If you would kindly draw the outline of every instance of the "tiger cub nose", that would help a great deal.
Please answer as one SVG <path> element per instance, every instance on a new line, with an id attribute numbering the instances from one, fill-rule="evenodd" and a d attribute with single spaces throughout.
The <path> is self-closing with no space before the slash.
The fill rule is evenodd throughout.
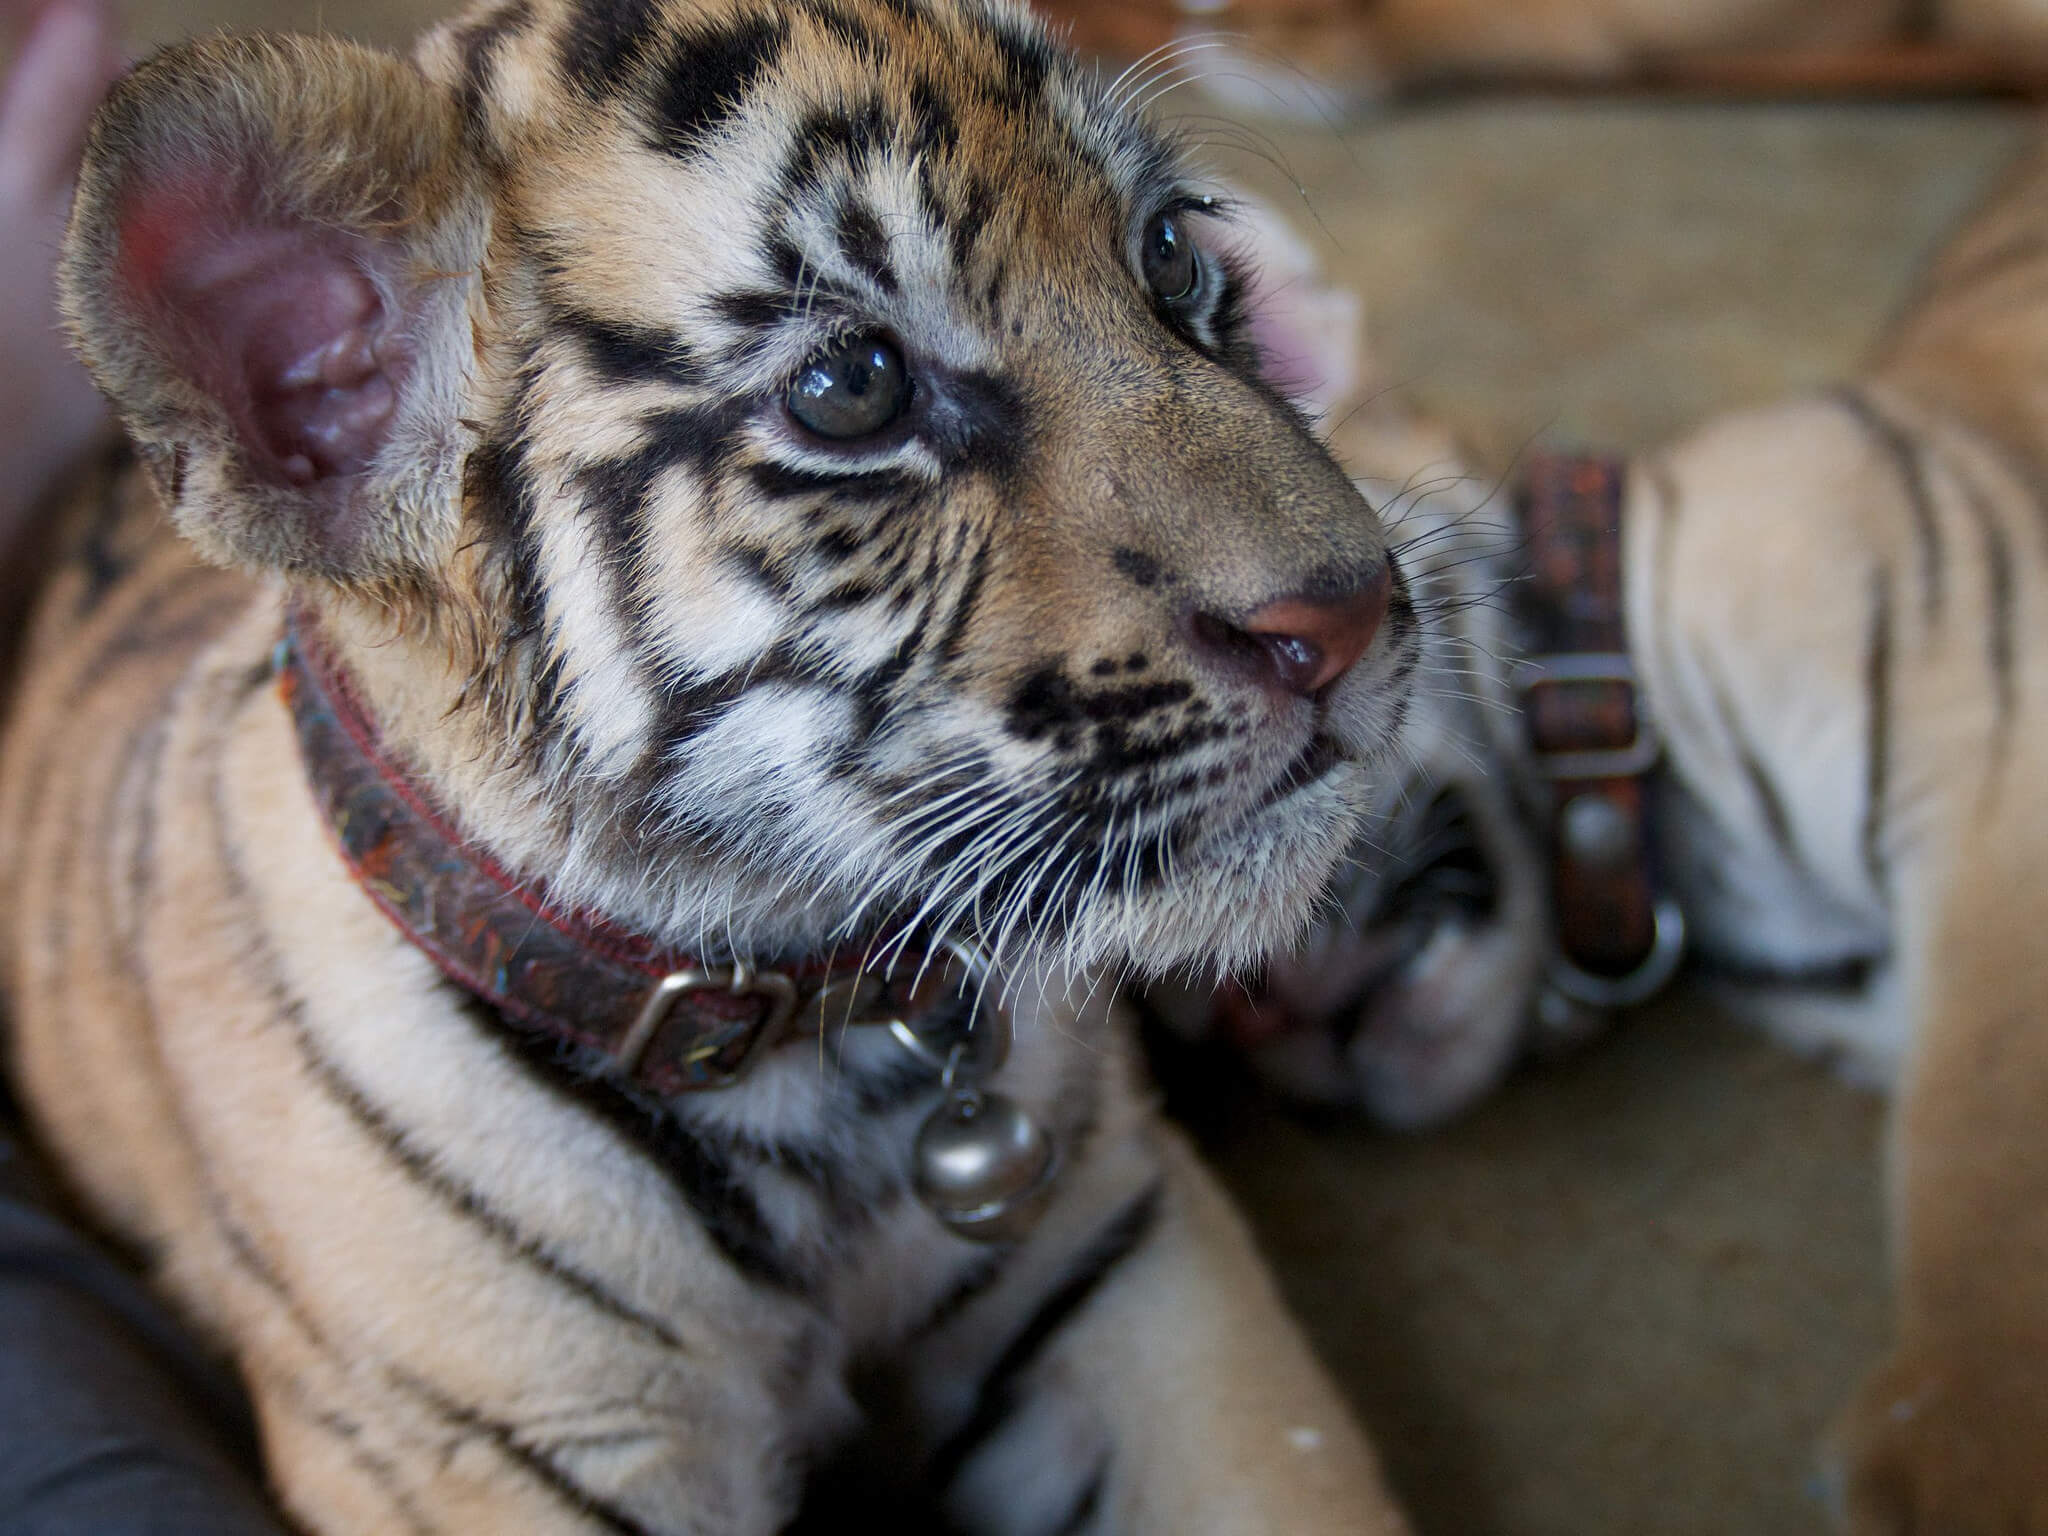
<path id="1" fill-rule="evenodd" d="M 1302 697 L 1312 695 L 1336 681 L 1365 654 L 1385 617 L 1391 589 L 1390 567 L 1382 563 L 1360 587 L 1336 599 L 1312 599 L 1294 596 L 1274 600 L 1235 624 L 1202 614 L 1195 619 L 1196 635 L 1209 649 L 1252 664 L 1285 691 Z"/>

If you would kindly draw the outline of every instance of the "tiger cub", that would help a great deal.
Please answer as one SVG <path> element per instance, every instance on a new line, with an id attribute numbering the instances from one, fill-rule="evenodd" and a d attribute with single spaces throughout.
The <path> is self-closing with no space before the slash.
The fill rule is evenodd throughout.
<path id="1" fill-rule="evenodd" d="M 1827 394 L 1725 417 L 1634 463 L 1620 529 L 1631 656 L 1666 750 L 1663 861 L 1710 979 L 1780 1038 L 1896 1091 L 1890 1148 L 1897 1343 L 1854 1399 L 1834 1438 L 1843 1528 L 1862 1536 L 1908 1531 L 1949 1536 L 2048 1531 L 2048 1148 L 2041 1112 L 2048 1099 L 2048 865 L 2037 773 L 2048 772 L 2048 437 L 2048 146 L 2039 147 L 1937 259 L 1916 301 L 1860 380 Z M 1342 1002 L 1286 1049 L 1318 1064 L 1320 1093 L 1369 1103 L 1390 1057 L 1437 1065 L 1417 1086 L 1453 1108 L 1468 1096 L 1440 1075 L 1461 1049 L 1492 1050 L 1485 1086 L 1523 1043 L 1465 1009 L 1439 1016 L 1437 1049 L 1400 1051 Z M 1270 984 L 1313 1023 L 1313 985 L 1332 963 L 1321 955 L 1276 961 Z M 1315 943 L 1347 953 L 1383 948 L 1385 919 L 1371 912 L 1355 930 L 1325 925 Z M 1481 861 L 1522 868 L 1535 850 L 1530 834 L 1487 824 Z M 1476 712 L 1475 732 L 1490 723 L 1503 776 L 1527 771 L 1510 715 Z"/>
<path id="2" fill-rule="evenodd" d="M 1132 74 L 1163 90 L 1187 81 L 1249 112 L 1321 121 L 1333 107 L 1358 107 L 1394 93 L 1456 82 L 1546 81 L 1583 83 L 1687 80 L 1694 86 L 1809 90 L 1913 89 L 1941 79 L 2023 79 L 2048 60 L 2048 9 L 2037 0 L 1125 0 L 1113 6 L 1082 0 L 1043 0 L 1042 8 L 1071 29 L 1076 45 L 1133 62 Z"/>
<path id="3" fill-rule="evenodd" d="M 1384 781 L 1422 648 L 1414 604 L 1381 522 L 1259 370 L 1226 214 L 1164 137 L 999 0 L 502 0 L 428 34 L 411 63 L 328 39 L 222 37 L 169 50 L 119 83 L 94 125 L 62 268 L 69 323 L 137 451 L 84 486 L 74 553 L 43 598 L 0 772 L 0 868 L 14 1081 L 77 1192 L 239 1365 L 253 1393 L 274 1488 L 310 1531 L 771 1533 L 789 1525 L 813 1476 L 879 1510 L 928 1494 L 952 1528 L 985 1533 L 1398 1532 L 1363 1440 L 1282 1309 L 1238 1219 L 1140 1087 L 1105 972 L 1238 963 L 1302 924 Z"/>

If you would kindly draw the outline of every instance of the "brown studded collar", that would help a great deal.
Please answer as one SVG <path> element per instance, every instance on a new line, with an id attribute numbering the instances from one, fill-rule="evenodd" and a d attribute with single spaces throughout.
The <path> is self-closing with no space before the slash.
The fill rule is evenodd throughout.
<path id="1" fill-rule="evenodd" d="M 631 1092 L 660 1099 L 732 1085 L 768 1050 L 791 1039 L 850 1024 L 904 1025 L 933 1009 L 973 957 L 880 943 L 850 945 L 845 953 L 773 968 L 708 963 L 588 914 L 557 907 L 541 885 L 514 877 L 456 830 L 454 823 L 395 761 L 308 616 L 294 613 L 274 658 L 278 687 L 291 713 L 305 772 L 337 849 L 368 898 L 452 981 L 490 1006 L 516 1028 L 554 1040 L 587 1071 Z M 885 972 L 869 968 L 868 957 L 886 947 L 896 962 Z"/>
<path id="2" fill-rule="evenodd" d="M 1645 1002 L 1669 980 L 1683 954 L 1684 926 L 1679 908 L 1659 888 L 1650 825 L 1650 774 L 1661 756 L 1660 743 L 1626 646 L 1622 577 L 1621 528 L 1627 465 L 1616 457 L 1538 453 L 1530 456 L 1518 506 L 1530 564 L 1517 603 L 1525 641 L 1520 688 L 1527 742 L 1542 788 L 1550 847 L 1557 948 L 1548 980 L 1552 989 L 1577 1005 L 1605 1009 Z"/>

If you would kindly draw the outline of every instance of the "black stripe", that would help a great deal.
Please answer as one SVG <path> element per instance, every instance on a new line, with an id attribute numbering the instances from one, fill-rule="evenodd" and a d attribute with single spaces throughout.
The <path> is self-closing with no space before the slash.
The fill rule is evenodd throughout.
<path id="1" fill-rule="evenodd" d="M 808 1283 L 777 1246 L 753 1195 L 707 1142 L 667 1114 L 651 1108 L 611 1084 L 582 1073 L 553 1041 L 500 1023 L 472 999 L 467 1003 L 480 1028 L 491 1030 L 539 1083 L 601 1119 L 639 1149 L 666 1178 L 713 1242 L 735 1267 L 754 1281 L 799 1294 Z"/>
<path id="2" fill-rule="evenodd" d="M 180 1134 L 198 1171 L 199 1197 L 225 1250 L 230 1268 L 265 1292 L 284 1315 L 308 1349 L 324 1358 L 337 1377 L 362 1368 L 360 1356 L 345 1360 L 304 1309 L 283 1278 L 246 1229 L 233 1216 L 187 1127 L 180 1121 Z M 388 1499 L 416 1536 L 433 1536 L 434 1530 L 399 1484 L 397 1471 L 387 1459 L 359 1444 L 357 1427 L 331 1410 L 318 1408 L 299 1382 L 287 1378 L 277 1382 L 292 1410 L 335 1436 L 351 1464 Z"/>
<path id="3" fill-rule="evenodd" d="M 838 566 L 850 560 L 867 548 L 867 538 L 861 530 L 840 525 L 822 529 L 811 541 L 808 547 L 813 558 L 826 566 Z"/>
<path id="4" fill-rule="evenodd" d="M 640 421 L 644 436 L 640 447 L 620 457 L 586 463 L 572 477 L 591 516 L 591 527 L 603 545 L 609 592 L 626 632 L 645 649 L 650 629 L 647 608 L 650 597 L 640 583 L 651 564 L 645 510 L 657 479 L 671 470 L 688 466 L 707 478 L 720 468 L 735 442 L 746 411 L 745 401 L 721 400 L 706 405 L 677 407 L 645 413 Z"/>
<path id="5" fill-rule="evenodd" d="M 361 1365 L 360 1359 L 351 1360 L 347 1367 L 247 1229 L 237 1219 L 177 1096 L 169 1095 L 165 1104 L 178 1140 L 193 1168 L 198 1197 L 213 1231 L 220 1240 L 231 1268 L 264 1292 L 313 1351 L 328 1360 L 338 1377 Z M 418 1534 L 431 1536 L 431 1532 L 399 1488 L 388 1482 L 389 1468 L 382 1458 L 373 1456 L 348 1438 L 344 1438 L 345 1454 L 368 1479 L 382 1489 Z M 151 981 L 139 964 L 135 968 L 138 1001 L 143 1012 L 146 1034 L 153 1054 L 160 1060 L 164 1052 L 163 1020 L 154 1005 Z M 297 1383 L 287 1380 L 278 1384 L 290 1391 L 294 1407 L 312 1418 L 314 1413 Z"/>
<path id="6" fill-rule="evenodd" d="M 998 253 L 988 265 L 989 274 L 983 290 L 982 301 L 987 311 L 990 325 L 999 327 L 1002 323 L 1002 298 L 1009 274 L 1008 257 Z M 1011 335 L 1018 336 L 1023 335 L 1023 320 L 1014 318 L 1010 323 Z"/>
<path id="7" fill-rule="evenodd" d="M 290 1025 L 308 1071 L 365 1136 L 378 1143 L 414 1182 L 487 1234 L 510 1258 L 537 1269 L 609 1317 L 643 1331 L 671 1350 L 685 1350 L 683 1341 L 668 1323 L 616 1295 L 604 1283 L 557 1256 L 541 1236 L 524 1231 L 477 1190 L 440 1171 L 429 1156 L 414 1145 L 413 1134 L 398 1123 L 319 1049 L 305 1020 L 303 1003 L 285 993 L 281 979 L 267 969 L 272 958 L 259 945 L 252 945 L 252 956 L 266 963 L 267 976 L 284 1020 Z"/>
<path id="8" fill-rule="evenodd" d="M 982 237 L 987 234 L 999 202 L 997 189 L 989 179 L 977 172 L 969 171 L 958 177 L 959 206 L 949 214 L 946 227 L 950 256 L 956 270 L 966 270 Z"/>
<path id="9" fill-rule="evenodd" d="M 513 609 L 512 624 L 522 635 L 537 629 L 544 611 L 544 589 L 540 574 L 537 498 L 526 454 L 527 404 L 534 381 L 531 373 L 522 370 L 513 403 L 498 431 L 487 437 L 469 454 L 464 467 L 464 498 L 494 554 L 502 562 Z"/>
<path id="10" fill-rule="evenodd" d="M 1221 262 L 1224 277 L 1206 320 L 1219 361 L 1237 377 L 1262 383 L 1267 379 L 1262 355 L 1255 340 L 1251 323 L 1251 287 L 1237 263 Z"/>
<path id="11" fill-rule="evenodd" d="M 894 294 L 899 290 L 899 281 L 891 263 L 888 235 L 874 211 L 861 199 L 849 196 L 840 207 L 835 235 L 847 262 L 866 276 L 885 293 Z"/>
<path id="12" fill-rule="evenodd" d="M 939 187 L 940 163 L 936 158 L 924 157 L 916 161 L 917 191 L 924 224 L 930 233 L 945 235 L 949 232 L 950 216 Z"/>
<path id="13" fill-rule="evenodd" d="M 921 1320 L 907 1331 L 906 1340 L 911 1343 L 927 1339 L 961 1316 L 973 1303 L 987 1292 L 1008 1269 L 1011 1252 L 1006 1250 L 977 1254 Z"/>
<path id="14" fill-rule="evenodd" d="M 1068 679 L 1059 660 L 1050 659 L 1028 674 L 1012 689 L 1006 703 L 1006 721 L 1012 734 L 1026 740 L 1037 740 L 1063 727 L 1106 723 L 1127 724 L 1190 700 L 1194 687 L 1181 679 L 1086 689 Z"/>
<path id="15" fill-rule="evenodd" d="M 720 557 L 722 562 L 787 606 L 795 591 L 795 578 L 784 558 L 770 547 L 741 541 L 727 547 Z"/>
<path id="16" fill-rule="evenodd" d="M 227 839 L 228 817 L 220 756 L 216 756 L 209 784 L 216 857 L 228 899 L 240 909 L 244 928 L 243 961 L 268 993 L 275 1018 L 289 1027 L 297 1051 L 310 1076 L 366 1138 L 378 1144 L 415 1184 L 490 1237 L 509 1258 L 533 1268 L 601 1312 L 648 1335 L 671 1350 L 684 1350 L 683 1341 L 668 1323 L 614 1293 L 600 1279 L 582 1271 L 555 1253 L 541 1236 L 524 1231 L 478 1190 L 449 1175 L 415 1144 L 415 1132 L 399 1123 L 323 1051 L 307 1020 L 304 1000 L 291 992 L 278 957 L 269 944 L 239 850 Z M 271 680 L 267 663 L 245 681 L 222 724 L 231 724 L 235 712 Z"/>
<path id="17" fill-rule="evenodd" d="M 792 134 L 790 151 L 780 178 L 781 195 L 777 201 L 786 206 L 798 202 L 804 194 L 815 187 L 826 169 L 843 162 L 858 172 L 876 152 L 901 136 L 893 132 L 889 114 L 879 94 L 870 94 L 855 103 L 813 109 L 803 117 Z"/>
<path id="18" fill-rule="evenodd" d="M 864 17 L 832 0 L 797 0 L 805 12 L 836 32 L 841 26 L 858 27 L 860 36 L 873 40 L 877 35 L 869 27 Z M 924 19 L 915 0 L 863 0 L 868 10 L 889 12 L 899 23 L 914 24 Z"/>
<path id="19" fill-rule="evenodd" d="M 1889 569 L 1881 565 L 1874 572 L 1865 659 L 1866 718 L 1867 722 L 1865 804 L 1861 840 L 1865 868 L 1882 895 L 1888 896 L 1888 865 L 1883 846 L 1890 749 L 1893 630 L 1891 579 Z"/>
<path id="20" fill-rule="evenodd" d="M 911 496 L 923 488 L 924 482 L 904 470 L 891 468 L 821 471 L 769 461 L 757 461 L 747 465 L 745 472 L 754 489 L 763 495 L 780 498 L 826 494 L 841 497 L 875 498 Z"/>
<path id="21" fill-rule="evenodd" d="M 758 288 L 732 290 L 712 296 L 706 306 L 727 324 L 747 334 L 728 347 L 722 360 L 730 367 L 740 367 L 752 362 L 767 342 L 763 334 L 798 316 L 819 321 L 857 319 L 861 297 L 837 280 L 812 268 L 806 271 L 800 296 L 793 285 L 781 291 Z M 779 266 L 784 255 L 773 247 L 765 254 Z"/>
<path id="22" fill-rule="evenodd" d="M 594 99 L 603 100 L 627 91 L 652 37 L 660 12 L 659 0 L 581 0 L 562 34 L 560 45 L 561 66 L 571 81 Z"/>
<path id="23" fill-rule="evenodd" d="M 561 730 L 565 659 L 543 634 L 547 595 L 541 571 L 541 528 L 536 487 L 527 456 L 532 394 L 538 377 L 530 357 L 518 372 L 512 402 L 496 427 L 469 456 L 464 468 L 465 505 L 473 512 L 477 534 L 502 576 L 509 612 L 493 653 L 483 660 L 478 693 L 505 706 L 509 715 L 525 714 L 533 730 L 535 750 L 542 750 Z M 535 641 L 531 676 L 520 676 L 516 666 L 529 642 Z"/>
<path id="24" fill-rule="evenodd" d="M 282 1275 L 246 1228 L 235 1218 L 198 1142 L 175 1104 L 171 1107 L 180 1137 L 197 1172 L 200 1198 L 235 1267 L 269 1295 L 311 1349 L 327 1359 L 338 1377 L 363 1368 L 361 1356 L 345 1358 L 306 1311 Z M 546 1463 L 511 1439 L 510 1431 L 458 1406 L 421 1378 L 380 1363 L 379 1372 L 394 1385 L 417 1396 L 449 1424 L 485 1433 L 507 1455 L 573 1507 L 622 1536 L 655 1536 L 651 1532 L 601 1504 Z M 223 756 L 215 751 L 210 791 L 217 844 L 225 847 L 225 828 L 219 791 Z M 372 1481 L 384 1487 L 383 1463 L 344 1438 L 350 1459 Z M 240 871 L 225 862 L 219 867 L 233 899 L 248 900 Z M 152 1041 L 162 1051 L 162 1021 L 150 1005 L 146 985 L 142 994 Z M 253 670 L 231 683 L 225 702 L 246 702 L 252 694 L 247 681 Z M 386 1488 L 403 1515 L 414 1515 L 397 1489 Z"/>
<path id="25" fill-rule="evenodd" d="M 1807 869 L 1784 801 L 1761 761 L 1761 757 L 1743 729 L 1739 715 L 1720 678 L 1701 658 L 1702 670 L 1708 673 L 1710 691 L 1723 733 L 1731 747 L 1780 857 L 1790 866 L 1803 872 Z"/>
<path id="26" fill-rule="evenodd" d="M 985 588 L 991 559 L 991 541 L 984 536 L 977 539 L 966 578 L 938 638 L 936 652 L 940 664 L 949 664 L 958 658 L 964 646 L 965 634 L 977 611 Z"/>
<path id="27" fill-rule="evenodd" d="M 698 387 L 706 383 L 706 373 L 682 338 L 650 325 L 602 318 L 574 308 L 556 308 L 553 313 L 554 322 L 577 337 L 589 366 L 606 382 L 628 383 L 651 379 L 683 387 Z"/>
<path id="28" fill-rule="evenodd" d="M 456 45 L 461 57 L 461 83 L 458 99 L 466 129 L 474 133 L 480 131 L 483 125 L 485 99 L 490 87 L 496 54 L 503 41 L 525 30 L 532 18 L 530 0 L 513 0 L 501 10 L 486 17 L 457 34 Z"/>
<path id="29" fill-rule="evenodd" d="M 447 1427 L 486 1439 L 502 1454 L 575 1511 L 621 1536 L 660 1536 L 572 1482 L 537 1453 L 518 1443 L 511 1428 L 461 1405 L 420 1376 L 404 1368 L 378 1362 L 377 1371 L 389 1385 L 411 1397 Z M 236 1269 L 270 1293 L 311 1350 L 326 1358 L 337 1377 L 363 1369 L 361 1357 L 345 1358 L 314 1322 L 246 1230 L 229 1216 L 216 1189 L 208 1182 L 201 1191 Z M 395 1472 L 388 1462 L 356 1445 L 353 1434 L 339 1435 L 353 1463 L 388 1495 L 419 1532 L 431 1531 L 395 1482 Z M 332 1419 L 334 1425 L 347 1425 L 347 1420 L 315 1410 L 310 1402 L 293 1403 L 316 1422 Z"/>
<path id="30" fill-rule="evenodd" d="M 1891 461 L 1907 495 L 1909 509 L 1920 554 L 1923 611 L 1930 624 L 1939 619 L 1942 607 L 1944 556 L 1924 460 L 1917 442 L 1858 389 L 1846 388 L 1836 390 L 1836 400 Z"/>
<path id="31" fill-rule="evenodd" d="M 729 324 L 743 329 L 760 330 L 773 327 L 800 312 L 791 294 L 762 289 L 732 290 L 712 296 L 708 306 Z"/>
<path id="32" fill-rule="evenodd" d="M 708 31 L 683 33 L 674 40 L 662 61 L 651 101 L 653 140 L 656 147 L 676 157 L 690 157 L 739 110 L 763 74 L 775 65 L 788 39 L 788 23 L 776 14 L 743 15 L 729 25 Z"/>
<path id="33" fill-rule="evenodd" d="M 835 1147 L 780 1139 L 756 1140 L 738 1132 L 728 1137 L 727 1151 L 736 1167 L 744 1164 L 759 1176 L 799 1183 L 818 1208 L 809 1222 L 817 1248 L 841 1252 L 908 1195 L 905 1180 L 896 1166 L 849 1157 Z M 908 1075 L 918 1086 L 903 1102 L 916 1098 L 930 1099 L 937 1089 L 932 1073 L 914 1060 L 906 1061 L 907 1072 L 893 1064 L 854 1074 L 865 1082 Z"/>
<path id="34" fill-rule="evenodd" d="M 808 274 L 809 263 L 805 253 L 788 232 L 786 225 L 778 223 L 765 234 L 762 243 L 763 262 L 790 293 L 795 293 Z"/>
<path id="35" fill-rule="evenodd" d="M 1022 391 L 1006 377 L 980 370 L 944 370 L 927 366 L 925 376 L 932 386 L 926 398 L 923 433 L 949 471 L 986 475 L 1002 485 L 1015 479 L 1033 434 L 1032 412 Z"/>
<path id="36" fill-rule="evenodd" d="M 232 577 L 195 561 L 134 587 L 132 604 L 114 627 L 97 636 L 94 648 L 84 657 L 67 665 L 75 685 L 67 692 L 67 704 L 82 703 L 117 673 L 119 664 L 137 655 L 155 658 L 190 654 L 237 618 L 242 610 Z M 110 611 L 101 617 L 109 622 L 116 616 Z"/>
<path id="37" fill-rule="evenodd" d="M 310 1423 L 342 1444 L 345 1453 L 373 1482 L 395 1508 L 413 1536 L 434 1536 L 437 1529 L 416 1507 L 404 1489 L 398 1468 L 386 1457 L 361 1444 L 362 1426 L 335 1409 L 317 1407 L 310 1400 L 302 1401 L 296 1389 L 290 1395 L 293 1407 Z"/>
<path id="38" fill-rule="evenodd" d="M 1061 57 L 1039 26 L 1020 13 L 992 9 L 980 14 L 986 34 L 995 47 L 1001 73 L 997 98 L 1014 107 L 1038 96 Z"/>
<path id="39" fill-rule="evenodd" d="M 1157 1224 L 1162 1197 L 1161 1187 L 1155 1184 L 1134 1198 L 1113 1217 L 1067 1268 L 1065 1278 L 1049 1293 L 1004 1350 L 980 1384 L 973 1408 L 963 1426 L 935 1454 L 927 1477 L 931 1486 L 943 1488 L 957 1476 L 969 1457 L 1017 1407 L 1017 1386 L 1054 1337 L 1081 1313 L 1116 1269 L 1141 1246 Z"/>
<path id="40" fill-rule="evenodd" d="M 67 657 L 61 720 L 89 719 L 108 678 L 124 678 L 126 662 L 169 673 L 153 677 L 145 699 L 123 698 L 124 713 L 160 723 L 171 692 L 183 685 L 191 652 L 240 615 L 241 603 L 221 601 L 224 587 L 233 593 L 236 581 L 218 570 L 193 563 L 124 591 L 111 601 L 128 603 L 127 613 L 105 617 L 120 620 L 84 655 Z M 76 795 L 67 795 L 59 808 L 51 809 L 52 798 L 71 787 L 67 774 L 69 734 L 60 723 L 37 742 L 24 774 L 26 781 L 12 825 L 20 829 L 38 828 L 67 808 L 80 815 Z M 51 953 L 64 953 L 67 904 L 51 900 L 42 904 L 46 945 Z M 71 857 L 83 857 L 93 842 L 82 828 L 61 840 L 54 852 L 67 865 L 41 873 L 46 882 L 63 878 Z M 26 838 L 0 838 L 0 876 L 18 881 L 26 851 Z M 130 750 L 156 750 L 143 742 L 148 728 L 130 734 Z M 153 801 L 146 794 L 139 800 L 143 816 L 153 816 Z"/>
<path id="41" fill-rule="evenodd" d="M 1986 653 L 1993 681 L 1996 710 L 1993 726 L 1993 751 L 2002 758 L 2007 748 L 2017 703 L 2016 597 L 2010 541 L 1994 507 L 1971 476 L 1957 474 L 1965 502 L 1979 527 L 1987 601 Z"/>
<path id="42" fill-rule="evenodd" d="M 639 772 L 639 797 L 650 802 L 665 787 L 674 749 L 712 727 L 729 707 L 754 687 L 792 682 L 824 680 L 815 664 L 807 666 L 791 641 L 775 642 L 754 661 L 719 674 L 691 682 L 664 680 L 659 684 L 660 711 Z M 656 813 L 651 803 L 647 813 L 672 826 L 681 825 L 671 813 Z"/>
<path id="43" fill-rule="evenodd" d="M 126 814 L 133 817 L 134 841 L 129 853 L 124 884 L 131 910 L 125 917 L 117 911 L 109 926 L 121 969 L 139 978 L 148 978 L 148 967 L 144 956 L 142 928 L 147 910 L 146 894 L 155 889 L 158 828 L 156 786 L 159 782 L 169 724 L 160 694 L 152 703 L 146 722 L 128 737 L 116 786 L 135 785 L 134 799 Z M 102 825 L 113 826 L 121 812 L 117 802 L 108 804 Z"/>
<path id="44" fill-rule="evenodd" d="M 415 1397 L 449 1425 L 483 1439 L 575 1511 L 619 1536 L 661 1536 L 660 1532 L 607 1501 L 602 1500 L 558 1469 L 540 1452 L 522 1443 L 512 1427 L 486 1415 L 475 1407 L 456 1402 L 431 1383 L 399 1366 L 386 1367 L 390 1380 Z"/>
<path id="45" fill-rule="evenodd" d="M 908 97 L 912 127 L 910 151 L 918 157 L 950 157 L 957 148 L 960 138 L 959 122 L 947 94 L 940 89 L 929 74 L 921 72 L 913 78 Z"/>
<path id="46" fill-rule="evenodd" d="M 850 693 L 854 703 L 854 715 L 845 738 L 835 755 L 834 770 L 840 773 L 851 772 L 861 753 L 871 746 L 875 735 L 888 715 L 896 687 L 920 657 L 932 615 L 932 606 L 927 602 L 908 631 L 889 656 L 852 681 Z M 841 589 L 835 589 L 826 596 L 835 597 Z"/>
<path id="47" fill-rule="evenodd" d="M 802 9 L 818 26 L 835 38 L 864 62 L 870 62 L 878 58 L 883 48 L 882 38 L 868 23 L 866 18 L 847 8 L 824 0 L 806 0 Z"/>

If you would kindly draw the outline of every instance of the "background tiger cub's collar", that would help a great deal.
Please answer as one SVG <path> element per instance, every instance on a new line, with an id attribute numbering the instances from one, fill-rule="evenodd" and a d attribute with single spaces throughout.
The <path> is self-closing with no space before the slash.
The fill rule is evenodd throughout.
<path id="1" fill-rule="evenodd" d="M 591 1074 L 659 1098 L 731 1085 L 777 1043 L 831 1026 L 915 1019 L 942 1001 L 954 967 L 914 950 L 897 957 L 892 979 L 864 970 L 865 945 L 849 959 L 825 958 L 778 969 L 710 965 L 587 914 L 556 908 L 533 882 L 516 880 L 462 836 L 388 753 L 378 732 L 306 614 L 293 613 L 274 660 L 279 689 L 290 710 L 309 783 L 340 854 L 371 901 L 452 980 L 518 1026 L 573 1047 Z"/>
<path id="2" fill-rule="evenodd" d="M 1620 538 L 1626 463 L 1610 456 L 1531 454 L 1518 507 L 1529 556 L 1527 579 L 1520 584 L 1519 614 L 1526 641 L 1519 689 L 1529 750 L 1550 797 L 1547 811 L 1558 952 L 1550 966 L 1549 986 L 1572 1002 L 1597 1009 L 1645 1002 L 1669 980 L 1683 953 L 1681 911 L 1657 886 L 1646 779 L 1660 757 L 1660 745 L 1628 654 L 1624 624 Z"/>

